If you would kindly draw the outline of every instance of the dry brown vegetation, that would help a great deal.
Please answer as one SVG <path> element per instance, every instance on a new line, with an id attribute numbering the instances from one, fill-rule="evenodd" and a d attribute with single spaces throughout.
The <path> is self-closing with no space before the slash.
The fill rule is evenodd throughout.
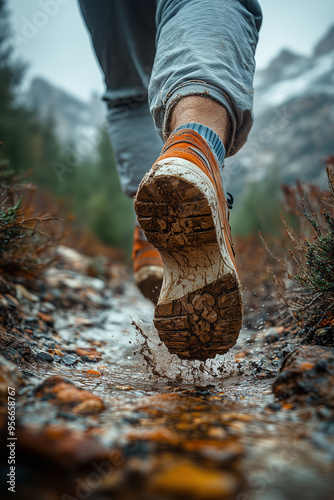
<path id="1" fill-rule="evenodd" d="M 0 274 L 7 279 L 18 278 L 31 279 L 37 276 L 52 263 L 55 257 L 54 248 L 63 235 L 55 224 L 60 218 L 48 213 L 36 212 L 33 205 L 33 199 L 36 194 L 36 188 L 30 184 L 22 184 L 23 179 L 12 172 L 7 162 L 3 161 L 0 165 Z"/>
<path id="2" fill-rule="evenodd" d="M 284 207 L 286 211 L 291 217 L 291 223 L 287 223 L 286 218 L 282 216 L 283 228 L 283 235 L 280 241 L 274 244 L 268 244 L 262 239 L 265 246 L 275 262 L 273 273 L 277 294 L 281 302 L 279 309 L 279 317 L 285 326 L 302 331 L 307 341 L 323 345 L 333 345 L 334 339 L 333 331 L 334 315 L 334 158 L 330 157 L 327 161 L 327 171 L 329 190 L 322 189 L 318 186 L 297 182 L 295 187 L 283 186 L 283 191 L 285 200 Z"/>

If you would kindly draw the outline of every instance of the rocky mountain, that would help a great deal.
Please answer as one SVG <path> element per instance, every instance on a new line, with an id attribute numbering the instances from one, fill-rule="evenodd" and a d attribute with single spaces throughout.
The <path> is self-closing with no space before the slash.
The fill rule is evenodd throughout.
<path id="1" fill-rule="evenodd" d="M 78 144 L 82 142 L 82 148 L 93 142 L 98 129 L 105 120 L 105 107 L 99 96 L 92 94 L 90 101 L 85 102 L 58 88 L 41 78 L 35 78 L 31 83 L 28 93 L 28 102 L 37 109 L 42 120 L 46 120 L 51 115 L 55 121 L 56 132 L 59 139 L 64 143 L 72 142 Z"/>
<path id="2" fill-rule="evenodd" d="M 334 25 L 325 36 L 316 46 L 311 57 L 305 57 L 285 49 L 263 70 L 257 71 L 255 79 L 255 101 L 254 105 L 255 121 L 246 146 L 234 157 L 227 160 L 226 172 L 229 188 L 238 192 L 250 181 L 259 182 L 276 175 L 277 180 L 290 183 L 298 178 L 326 186 L 326 174 L 320 161 L 330 154 L 334 154 Z"/>

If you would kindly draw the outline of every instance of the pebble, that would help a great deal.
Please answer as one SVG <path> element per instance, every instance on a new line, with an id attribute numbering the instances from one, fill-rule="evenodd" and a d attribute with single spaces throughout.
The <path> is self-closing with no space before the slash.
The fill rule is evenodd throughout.
<path id="1" fill-rule="evenodd" d="M 48 325 L 51 325 L 51 327 L 54 323 L 54 319 L 51 315 L 41 312 L 39 312 L 38 315 L 39 318 Z"/>
<path id="2" fill-rule="evenodd" d="M 33 325 L 38 325 L 38 319 L 34 316 L 30 316 L 25 318 L 25 323 L 27 323 Z"/>
<path id="3" fill-rule="evenodd" d="M 73 365 L 74 364 L 79 360 L 77 356 L 71 355 L 65 355 L 62 359 L 63 363 L 69 366 Z"/>
<path id="4" fill-rule="evenodd" d="M 24 361 L 22 357 L 14 348 L 10 347 L 3 351 L 3 355 L 7 360 L 12 361 L 16 363 L 20 363 L 20 362 Z"/>
<path id="5" fill-rule="evenodd" d="M 40 300 L 38 296 L 28 291 L 23 285 L 19 284 L 17 284 L 16 287 L 16 296 L 19 301 L 22 297 L 23 298 L 31 302 L 39 302 Z"/>
<path id="6" fill-rule="evenodd" d="M 225 471 L 208 469 L 187 461 L 183 461 L 179 463 L 171 464 L 163 469 L 151 478 L 149 488 L 157 497 L 164 496 L 174 498 L 186 496 L 186 498 L 209 500 L 214 499 L 221 500 L 230 498 L 237 493 L 238 487 L 238 479 L 234 474 Z"/>
<path id="7" fill-rule="evenodd" d="M 39 351 L 36 357 L 38 362 L 39 361 L 43 362 L 52 363 L 53 361 L 53 356 L 47 352 L 43 351 Z"/>
<path id="8" fill-rule="evenodd" d="M 268 405 L 267 404 L 267 408 L 272 410 L 274 411 L 278 411 L 282 409 L 282 404 L 278 402 L 273 402 L 275 403 L 272 403 Z"/>
<path id="9" fill-rule="evenodd" d="M 48 302 L 43 302 L 43 303 L 40 308 L 41 312 L 45 313 L 49 313 L 55 311 L 56 308 L 55 307 L 52 303 Z"/>
<path id="10" fill-rule="evenodd" d="M 331 419 L 332 417 L 333 412 L 328 407 L 324 406 L 320 406 L 317 408 L 317 412 L 319 416 L 325 419 Z"/>
<path id="11" fill-rule="evenodd" d="M 62 410 L 78 414 L 95 414 L 104 410 L 104 403 L 100 397 L 87 390 L 80 388 L 74 383 L 62 376 L 53 376 L 46 379 L 43 383 L 36 387 L 35 394 L 44 401 L 51 403 L 57 406 Z"/>
<path id="12" fill-rule="evenodd" d="M 8 396 L 8 387 L 13 387 L 16 391 L 24 382 L 15 364 L 10 361 L 3 356 L 0 355 L 0 401 L 7 404 Z"/>

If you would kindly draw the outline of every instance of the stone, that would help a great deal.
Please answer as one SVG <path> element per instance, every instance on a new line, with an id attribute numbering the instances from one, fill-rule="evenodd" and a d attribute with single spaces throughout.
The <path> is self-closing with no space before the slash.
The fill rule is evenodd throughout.
<path id="1" fill-rule="evenodd" d="M 239 486 L 237 476 L 230 472 L 203 467 L 186 460 L 183 460 L 177 463 L 170 463 L 167 467 L 162 465 L 162 470 L 153 475 L 149 483 L 149 490 L 158 497 L 177 498 L 185 497 L 185 498 L 209 500 L 214 499 L 220 500 L 230 498 L 238 492 Z"/>
<path id="2" fill-rule="evenodd" d="M 14 388 L 16 392 L 24 383 L 24 382 L 15 364 L 4 357 L 0 356 L 0 402 L 7 405 L 8 395 L 8 387 Z"/>
<path id="3" fill-rule="evenodd" d="M 72 382 L 64 377 L 60 376 L 52 376 L 47 379 L 41 384 L 35 388 L 35 392 L 36 396 L 55 405 L 64 411 L 68 411 L 78 414 L 95 414 L 104 410 L 104 403 L 100 397 L 87 390 L 81 388 L 77 386 Z"/>
<path id="4" fill-rule="evenodd" d="M 77 466 L 82 465 L 90 465 L 92 461 L 108 460 L 109 452 L 96 439 L 86 436 L 81 432 L 67 428 L 63 424 L 59 425 L 50 425 L 40 428 L 36 428 L 36 426 L 19 426 L 16 433 L 19 450 L 19 456 L 25 455 L 30 463 L 33 458 L 38 457 L 39 461 L 42 458 L 57 464 L 64 468 L 72 469 Z"/>
<path id="5" fill-rule="evenodd" d="M 36 360 L 41 362 L 52 363 L 53 361 L 53 356 L 47 352 L 43 351 L 39 351 L 36 356 Z"/>
<path id="6" fill-rule="evenodd" d="M 75 348 L 76 354 L 81 357 L 83 361 L 90 361 L 94 362 L 96 361 L 100 361 L 102 357 L 101 353 L 96 350 L 96 349 L 91 347 L 89 348 L 81 348 L 77 347 L 79 348 Z"/>
<path id="7" fill-rule="evenodd" d="M 28 291 L 23 285 L 19 284 L 18 284 L 15 286 L 16 290 L 16 296 L 18 300 L 21 300 L 22 297 L 30 302 L 39 302 L 39 300 L 40 300 L 38 296 Z"/>
<path id="8" fill-rule="evenodd" d="M 51 315 L 41 312 L 39 312 L 38 315 L 39 318 L 48 325 L 52 326 L 54 323 L 54 319 Z"/>
<path id="9" fill-rule="evenodd" d="M 78 362 L 78 357 L 74 355 L 67 355 L 62 358 L 62 362 L 67 365 L 70 366 Z"/>
<path id="10" fill-rule="evenodd" d="M 273 384 L 273 391 L 276 397 L 289 403 L 296 402 L 300 403 L 318 405 L 324 405 L 334 410 L 334 348 L 318 346 L 300 346 L 286 357 L 283 362 L 280 372 Z"/>
<path id="11" fill-rule="evenodd" d="M 272 403 L 268 405 L 267 404 L 267 408 L 274 411 L 278 411 L 282 409 L 282 404 L 279 402 L 276 402 Z"/>
<path id="12" fill-rule="evenodd" d="M 2 331 L 0 334 L 0 354 L 3 354 L 6 358 L 11 360 L 15 362 L 15 363 L 19 363 L 24 361 L 29 362 L 33 361 L 35 355 L 30 347 L 26 342 L 19 340 L 13 335 Z"/>
<path id="13" fill-rule="evenodd" d="M 3 356 L 8 360 L 17 364 L 24 362 L 24 360 L 22 357 L 14 348 L 10 347 L 3 351 L 2 352 Z"/>

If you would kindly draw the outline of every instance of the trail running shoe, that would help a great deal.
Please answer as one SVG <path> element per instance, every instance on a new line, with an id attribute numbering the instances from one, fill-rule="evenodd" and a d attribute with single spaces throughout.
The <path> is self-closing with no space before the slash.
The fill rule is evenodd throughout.
<path id="1" fill-rule="evenodd" d="M 133 253 L 132 252 L 133 263 L 134 279 L 136 284 L 144 296 L 149 299 L 155 304 L 157 303 L 162 283 L 163 275 L 163 264 L 159 252 L 154 248 L 152 244 L 148 242 L 145 235 L 138 224 L 136 225 L 134 230 Z"/>
<path id="2" fill-rule="evenodd" d="M 241 288 L 236 269 L 230 227 L 228 220 L 228 207 L 223 190 L 219 168 L 214 155 L 201 135 L 192 130 L 184 129 L 171 135 L 166 143 L 161 155 L 141 182 L 135 200 L 135 208 L 139 222 L 147 238 L 159 252 L 162 258 L 164 273 L 164 277 L 158 302 L 155 309 L 154 323 L 160 337 L 171 353 L 177 354 L 180 358 L 205 360 L 227 352 L 236 342 L 242 323 L 243 308 L 242 303 Z"/>

